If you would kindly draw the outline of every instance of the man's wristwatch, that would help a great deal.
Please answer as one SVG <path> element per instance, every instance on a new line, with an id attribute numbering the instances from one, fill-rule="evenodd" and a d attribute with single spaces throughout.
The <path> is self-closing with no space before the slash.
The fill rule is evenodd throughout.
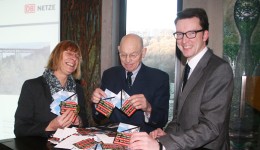
<path id="1" fill-rule="evenodd" d="M 159 145 L 159 150 L 163 150 L 163 146 L 161 142 L 157 139 L 156 139 Z"/>

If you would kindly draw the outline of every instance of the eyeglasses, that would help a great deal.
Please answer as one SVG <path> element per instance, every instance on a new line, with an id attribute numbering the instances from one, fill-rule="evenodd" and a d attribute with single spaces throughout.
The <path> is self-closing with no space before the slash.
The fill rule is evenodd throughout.
<path id="1" fill-rule="evenodd" d="M 71 50 L 68 50 L 64 51 L 67 56 L 72 57 L 74 56 L 76 59 L 80 59 L 80 57 L 78 53 L 77 52 L 69 51 Z"/>
<path id="2" fill-rule="evenodd" d="M 141 53 L 141 51 L 137 52 L 134 52 L 130 54 L 127 54 L 121 53 L 119 51 L 119 55 L 121 59 L 126 59 L 128 57 L 132 60 L 136 58 L 137 58 L 137 55 L 138 57 Z"/>
<path id="3" fill-rule="evenodd" d="M 183 38 L 185 34 L 187 38 L 191 39 L 195 38 L 197 33 L 200 32 L 204 31 L 204 29 L 200 29 L 202 30 L 189 31 L 185 33 L 181 32 L 177 32 L 173 33 L 173 34 L 176 40 L 177 39 L 178 40 L 183 39 Z"/>

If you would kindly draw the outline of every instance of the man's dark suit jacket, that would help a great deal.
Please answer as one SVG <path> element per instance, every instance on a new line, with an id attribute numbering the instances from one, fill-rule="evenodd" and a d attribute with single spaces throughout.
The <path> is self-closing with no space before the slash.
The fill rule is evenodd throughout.
<path id="1" fill-rule="evenodd" d="M 101 87 L 102 90 L 108 89 L 109 90 L 116 94 L 118 94 L 122 89 L 131 96 L 135 94 L 144 94 L 145 98 L 148 100 L 152 107 L 152 111 L 151 116 L 148 123 L 145 123 L 144 114 L 143 110 L 137 110 L 131 117 L 127 117 L 123 112 L 116 108 L 113 111 L 109 119 L 112 123 L 117 123 L 121 122 L 134 125 L 140 126 L 142 131 L 149 132 L 157 128 L 163 128 L 166 124 L 168 120 L 169 96 L 169 75 L 166 73 L 160 70 L 146 66 L 143 63 L 137 75 L 131 88 L 128 88 L 126 80 L 126 72 L 124 68 L 120 66 L 113 67 L 103 72 Z M 94 115 L 98 113 L 93 112 L 95 119 L 101 119 L 100 114 Z"/>
<path id="2" fill-rule="evenodd" d="M 38 136 L 47 137 L 48 135 L 45 129 L 48 125 L 57 115 L 51 112 L 50 105 L 53 101 L 50 91 L 50 89 L 45 79 L 41 75 L 40 77 L 33 79 L 28 80 L 24 82 L 18 102 L 18 106 L 15 115 L 15 123 L 14 132 L 16 137 L 27 136 Z M 82 87 L 78 84 L 76 84 L 76 91 L 78 98 L 78 102 L 80 109 L 79 115 L 83 122 L 83 126 L 88 126 L 88 122 L 86 118 L 85 104 L 85 100 L 83 91 Z"/>
<path id="3" fill-rule="evenodd" d="M 177 115 L 168 125 L 164 131 L 168 134 L 159 138 L 159 141 L 164 145 L 166 149 L 172 149 L 176 150 L 183 149 L 193 149 L 197 148 L 200 149 L 225 150 L 229 149 L 229 120 L 230 110 L 233 88 L 233 73 L 229 64 L 212 53 L 212 50 L 208 50 L 198 63 L 187 82 L 183 91 L 181 93 L 180 86 L 177 101 L 178 106 Z"/>

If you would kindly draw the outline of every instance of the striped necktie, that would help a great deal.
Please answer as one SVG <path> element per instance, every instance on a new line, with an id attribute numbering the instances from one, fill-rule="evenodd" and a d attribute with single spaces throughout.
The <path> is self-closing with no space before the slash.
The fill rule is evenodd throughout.
<path id="1" fill-rule="evenodd" d="M 132 84 L 132 81 L 131 76 L 134 74 L 131 72 L 127 72 L 127 81 L 126 79 L 128 87 L 131 88 Z"/>

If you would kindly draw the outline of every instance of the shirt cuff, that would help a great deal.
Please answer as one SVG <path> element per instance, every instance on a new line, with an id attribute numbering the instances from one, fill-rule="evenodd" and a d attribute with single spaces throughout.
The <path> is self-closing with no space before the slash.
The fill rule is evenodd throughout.
<path id="1" fill-rule="evenodd" d="M 163 146 L 163 148 L 161 149 L 165 150 L 167 149 Z"/>
<path id="2" fill-rule="evenodd" d="M 95 111 L 95 115 L 99 115 L 99 113 L 96 109 Z M 94 104 L 95 110 L 97 106 L 97 105 L 98 104 Z"/>

